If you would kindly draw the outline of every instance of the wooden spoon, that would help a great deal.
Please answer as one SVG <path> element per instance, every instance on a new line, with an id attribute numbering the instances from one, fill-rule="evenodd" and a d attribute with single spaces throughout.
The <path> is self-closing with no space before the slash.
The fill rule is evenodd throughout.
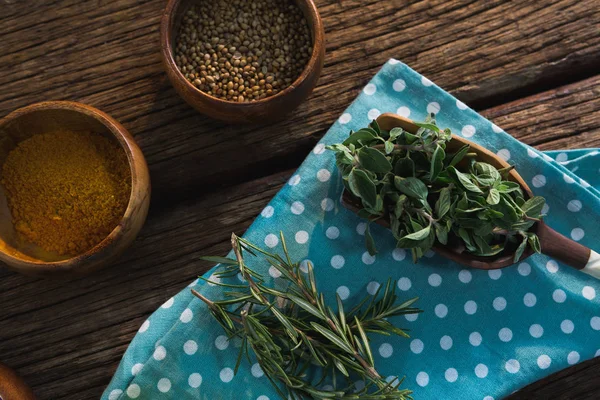
<path id="1" fill-rule="evenodd" d="M 565 264 L 580 270 L 590 275 L 600 279 L 600 255 L 586 247 L 560 234 L 541 221 L 532 227 L 532 231 L 538 235 L 540 241 L 542 253 L 547 255 Z M 475 256 L 455 247 L 436 243 L 433 248 L 437 253 L 458 263 L 477 269 L 497 269 L 507 267 L 514 264 L 514 253 L 503 252 L 496 256 L 487 257 Z M 506 161 L 484 148 L 459 136 L 452 135 L 452 139 L 447 145 L 447 151 L 455 152 L 467 143 L 470 147 L 472 152 L 477 153 L 478 160 L 488 163 L 499 169 L 511 166 Z M 416 133 L 419 127 L 410 120 L 395 114 L 387 113 L 377 117 L 377 122 L 382 129 L 388 131 L 396 127 L 400 127 L 411 133 Z M 524 180 L 514 168 L 509 173 L 508 179 L 517 183 L 522 187 L 525 197 L 533 197 L 532 191 Z M 341 201 L 346 207 L 356 212 L 361 208 L 360 200 L 345 190 Z M 533 254 L 533 250 L 528 246 L 520 261 Z M 377 223 L 388 228 L 390 227 L 389 221 L 381 219 Z"/>

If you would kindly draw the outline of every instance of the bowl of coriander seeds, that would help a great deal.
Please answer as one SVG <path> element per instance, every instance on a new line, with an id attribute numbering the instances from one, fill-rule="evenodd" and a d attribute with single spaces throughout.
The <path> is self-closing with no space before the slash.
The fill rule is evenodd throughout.
<path id="1" fill-rule="evenodd" d="M 164 66 L 170 81 L 181 97 L 198 111 L 210 117 L 230 123 L 261 123 L 280 119 L 298 106 L 309 96 L 316 85 L 322 69 L 325 55 L 324 28 L 314 0 L 169 0 L 161 22 L 161 49 Z"/>

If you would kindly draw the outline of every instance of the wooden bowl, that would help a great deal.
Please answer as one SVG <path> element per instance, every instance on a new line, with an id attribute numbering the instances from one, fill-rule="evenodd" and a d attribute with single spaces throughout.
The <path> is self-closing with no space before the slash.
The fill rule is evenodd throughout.
<path id="1" fill-rule="evenodd" d="M 203 92 L 187 81 L 176 65 L 174 58 L 175 41 L 183 15 L 191 5 L 205 0 L 169 0 L 161 21 L 160 35 L 162 60 L 168 77 L 178 94 L 190 105 L 201 113 L 213 118 L 230 123 L 242 124 L 247 123 L 262 123 L 280 119 L 298 106 L 309 96 L 316 85 L 322 70 L 325 54 L 324 28 L 316 6 L 313 0 L 296 0 L 310 26 L 313 43 L 313 52 L 305 68 L 299 77 L 287 88 L 273 96 L 252 102 L 239 103 L 220 99 Z"/>
<path id="2" fill-rule="evenodd" d="M 31 390 L 19 375 L 17 375 L 15 371 L 0 363 L 0 399 L 7 400 L 35 400 L 35 396 Z"/>
<path id="3" fill-rule="evenodd" d="M 0 120 L 0 167 L 9 153 L 20 142 L 34 135 L 61 129 L 76 131 L 90 131 L 101 134 L 117 143 L 127 155 L 131 171 L 132 189 L 128 205 L 119 225 L 101 242 L 87 252 L 71 258 L 60 257 L 43 251 L 35 246 L 22 244 L 17 240 L 6 198 L 0 185 L 0 260 L 13 270 L 28 275 L 42 277 L 74 275 L 84 275 L 111 263 L 131 244 L 139 232 L 146 218 L 150 199 L 150 181 L 148 168 L 142 152 L 132 137 L 124 127 L 105 113 L 86 105 L 73 102 L 52 101 L 31 105 L 17 110 Z"/>

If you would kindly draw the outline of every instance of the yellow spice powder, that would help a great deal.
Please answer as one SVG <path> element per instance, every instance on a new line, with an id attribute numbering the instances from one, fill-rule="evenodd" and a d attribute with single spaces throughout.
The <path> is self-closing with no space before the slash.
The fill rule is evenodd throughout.
<path id="1" fill-rule="evenodd" d="M 20 238 L 37 245 L 46 251 L 69 256 L 83 253 L 102 241 L 119 223 L 127 207 L 131 189 L 131 175 L 126 155 L 121 148 L 106 137 L 89 132 L 56 131 L 49 133 L 36 135 L 22 142 L 10 152 L 2 168 L 2 180 L 15 228 Z"/>

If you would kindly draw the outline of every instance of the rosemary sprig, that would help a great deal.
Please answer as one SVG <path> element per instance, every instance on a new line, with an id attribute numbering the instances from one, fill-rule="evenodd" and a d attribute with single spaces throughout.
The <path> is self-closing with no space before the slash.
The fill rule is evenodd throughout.
<path id="1" fill-rule="evenodd" d="M 367 333 L 408 336 L 404 330 L 393 325 L 387 318 L 421 312 L 412 306 L 417 297 L 396 305 L 395 284 L 390 280 L 373 295 L 368 295 L 350 311 L 346 311 L 341 298 L 337 295 L 337 312 L 326 303 L 324 296 L 318 289 L 312 265 L 308 263 L 308 272 L 302 273 L 299 263 L 291 262 L 283 234 L 281 236 L 284 257 L 270 253 L 233 234 L 232 243 L 235 259 L 209 257 L 204 259 L 221 263 L 220 269 L 215 275 L 220 278 L 231 277 L 240 274 L 243 284 L 236 285 L 212 282 L 228 289 L 221 300 L 210 300 L 192 288 L 192 293 L 207 305 L 211 313 L 230 338 L 239 337 L 242 342 L 235 369 L 236 374 L 244 356 L 250 361 L 252 352 L 267 377 L 283 399 L 291 399 L 398 400 L 411 399 L 411 390 L 399 388 L 404 378 L 385 379 L 376 369 Z M 243 253 L 263 256 L 265 261 L 281 273 L 281 278 L 287 286 L 284 290 L 268 287 L 260 275 L 246 264 Z M 359 380 L 365 381 L 365 387 L 356 387 Z M 331 384 L 334 389 L 324 389 L 324 384 Z"/>

